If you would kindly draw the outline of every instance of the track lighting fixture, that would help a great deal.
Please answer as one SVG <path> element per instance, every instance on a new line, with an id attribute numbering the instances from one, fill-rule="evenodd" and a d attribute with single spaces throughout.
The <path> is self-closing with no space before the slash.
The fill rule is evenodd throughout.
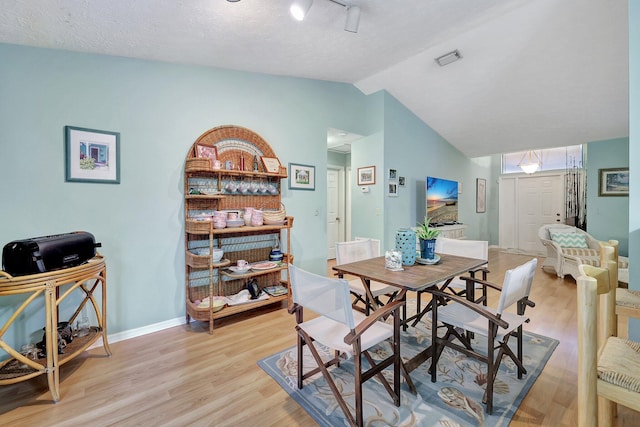
<path id="1" fill-rule="evenodd" d="M 356 33 L 358 32 L 361 10 L 359 6 L 349 4 L 340 0 L 327 0 L 333 3 L 337 4 L 346 8 L 346 17 L 344 30 L 349 32 Z M 290 7 L 290 12 L 294 19 L 301 21 L 303 21 L 312 5 L 313 0 L 293 0 Z"/>
<path id="2" fill-rule="evenodd" d="M 360 16 L 360 7 L 356 6 L 347 6 L 347 11 L 345 25 L 344 30 L 350 32 L 357 33 L 358 31 Z"/>
<path id="3" fill-rule="evenodd" d="M 290 7 L 290 12 L 294 19 L 301 21 L 305 18 L 309 10 L 312 6 L 313 0 L 294 0 Z"/>

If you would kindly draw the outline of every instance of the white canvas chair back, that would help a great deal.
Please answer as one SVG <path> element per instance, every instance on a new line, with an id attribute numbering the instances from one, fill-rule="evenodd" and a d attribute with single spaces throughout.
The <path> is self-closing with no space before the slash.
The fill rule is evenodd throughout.
<path id="1" fill-rule="evenodd" d="M 443 237 L 438 237 L 436 240 L 435 252 L 440 253 L 478 259 L 488 260 L 488 241 L 454 239 Z"/>
<path id="2" fill-rule="evenodd" d="M 336 262 L 338 265 L 350 263 L 366 259 L 373 258 L 377 256 L 374 252 L 374 245 L 371 239 L 361 239 L 357 240 L 344 242 L 336 242 L 335 246 L 336 248 Z"/>
<path id="3" fill-rule="evenodd" d="M 528 297 L 531 289 L 533 278 L 537 264 L 537 259 L 534 258 L 528 262 L 506 272 L 500 297 L 499 303 L 497 309 L 497 314 L 502 314 L 504 310 L 523 298 Z"/>
<path id="4" fill-rule="evenodd" d="M 435 252 L 437 253 L 453 255 L 484 260 L 488 262 L 488 241 L 470 240 L 453 239 L 442 237 L 438 237 L 436 241 Z M 458 289 L 462 289 L 466 288 L 466 283 L 458 277 L 455 277 L 448 286 L 451 288 Z M 481 288 L 481 286 L 477 284 L 476 288 Z"/>
<path id="5" fill-rule="evenodd" d="M 355 240 L 368 240 L 371 242 L 372 246 L 373 257 L 376 257 L 381 256 L 380 244 L 380 240 L 378 239 L 369 238 L 361 237 L 355 237 Z"/>
<path id="6" fill-rule="evenodd" d="M 351 303 L 348 282 L 343 279 L 334 279 L 314 274 L 298 268 L 289 264 L 290 283 L 292 294 L 293 302 L 315 312 L 345 325 L 350 329 L 355 328 L 355 323 Z"/>

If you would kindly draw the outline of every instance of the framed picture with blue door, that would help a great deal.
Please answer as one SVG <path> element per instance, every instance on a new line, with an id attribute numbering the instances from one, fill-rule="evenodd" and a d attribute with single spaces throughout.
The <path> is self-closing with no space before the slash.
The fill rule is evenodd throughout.
<path id="1" fill-rule="evenodd" d="M 112 183 L 120 184 L 120 134 L 116 132 L 106 131 L 70 126 L 65 126 L 65 181 L 72 182 Z"/>

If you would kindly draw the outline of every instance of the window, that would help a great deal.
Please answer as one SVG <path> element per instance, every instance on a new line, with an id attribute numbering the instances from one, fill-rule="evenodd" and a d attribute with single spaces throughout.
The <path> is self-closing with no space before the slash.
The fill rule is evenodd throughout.
<path id="1" fill-rule="evenodd" d="M 541 161 L 541 166 L 537 171 L 564 170 L 576 167 L 583 168 L 583 145 L 575 145 L 573 146 L 561 147 L 537 150 L 532 150 L 538 157 Z M 523 172 L 519 164 L 529 151 L 524 151 L 520 152 L 502 154 L 502 173 L 506 174 Z"/>

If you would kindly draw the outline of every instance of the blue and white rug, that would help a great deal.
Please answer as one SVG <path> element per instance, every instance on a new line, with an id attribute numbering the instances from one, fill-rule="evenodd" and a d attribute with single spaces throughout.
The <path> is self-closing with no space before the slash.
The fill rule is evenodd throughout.
<path id="1" fill-rule="evenodd" d="M 428 371 L 430 359 L 411 373 L 411 377 L 418 391 L 417 395 L 411 394 L 406 384 L 402 383 L 401 406 L 395 407 L 389 395 L 375 377 L 363 385 L 364 424 L 370 426 L 422 426 L 454 427 L 461 426 L 507 426 L 521 402 L 539 375 L 558 344 L 557 340 L 531 333 L 524 332 L 524 363 L 528 373 L 521 380 L 517 379 L 517 369 L 509 357 L 504 358 L 494 385 L 494 406 L 492 415 L 486 414 L 482 398 L 486 384 L 486 365 L 448 348 L 444 350 L 438 364 L 437 382 L 432 384 Z M 274 379 L 322 426 L 332 427 L 348 425 L 342 411 L 321 374 L 305 381 L 303 389 L 297 389 L 297 365 L 296 348 L 292 347 L 259 361 L 259 366 Z M 430 322 L 426 321 L 402 333 L 401 351 L 403 359 L 408 359 L 430 344 L 431 331 Z M 331 367 L 332 375 L 353 413 L 354 404 L 353 363 L 351 359 L 342 363 L 340 368 Z M 477 336 L 472 347 L 479 351 L 486 350 L 486 339 Z M 312 356 L 305 347 L 305 370 L 316 366 Z M 386 344 L 377 349 L 382 359 L 391 349 L 390 344 Z M 327 358 L 331 357 L 330 351 L 325 349 Z M 516 340 L 512 337 L 510 344 L 516 345 Z M 384 372 L 392 377 L 390 368 Z"/>

